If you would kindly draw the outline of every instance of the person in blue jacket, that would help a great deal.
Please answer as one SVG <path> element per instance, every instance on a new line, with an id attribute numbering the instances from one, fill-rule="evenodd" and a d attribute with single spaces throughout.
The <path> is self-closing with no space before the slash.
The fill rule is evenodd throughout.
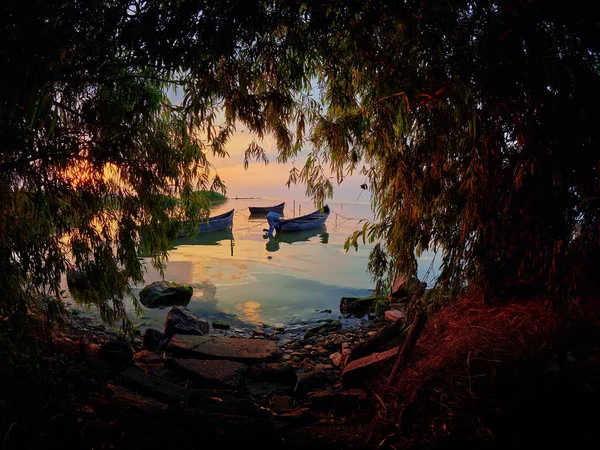
<path id="1" fill-rule="evenodd" d="M 280 216 L 277 212 L 270 211 L 267 215 L 267 221 L 269 225 L 268 236 L 272 236 L 274 230 L 279 231 L 280 223 Z"/>

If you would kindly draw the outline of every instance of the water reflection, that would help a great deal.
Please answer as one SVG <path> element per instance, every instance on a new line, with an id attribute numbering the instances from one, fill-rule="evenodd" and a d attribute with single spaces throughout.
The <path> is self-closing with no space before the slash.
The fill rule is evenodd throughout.
<path id="1" fill-rule="evenodd" d="M 266 250 L 269 252 L 274 252 L 279 250 L 280 246 L 279 247 L 279 242 L 273 236 L 269 237 L 267 236 L 269 240 L 266 244 Z"/>
<path id="2" fill-rule="evenodd" d="M 235 240 L 231 229 L 227 229 L 211 232 L 203 233 L 190 237 L 180 237 L 175 239 L 172 244 L 174 248 L 183 245 L 224 245 L 224 241 L 228 241 L 231 248 L 231 256 L 233 256 L 233 249 L 235 245 Z"/>
<path id="3" fill-rule="evenodd" d="M 227 240 L 231 248 L 231 256 L 233 256 L 233 249 L 235 245 L 235 239 L 233 235 L 232 229 L 225 229 L 217 231 L 198 234 L 194 236 L 184 236 L 175 238 L 171 243 L 169 250 L 170 251 L 176 250 L 178 246 L 189 245 L 201 245 L 205 246 L 220 245 L 224 245 Z M 140 256 L 147 258 L 151 257 L 151 253 L 146 243 L 142 242 L 140 246 Z"/>
<path id="4" fill-rule="evenodd" d="M 204 318 L 225 320 L 238 328 L 250 328 L 246 321 L 252 320 L 252 327 L 261 322 L 285 325 L 294 320 L 316 321 L 324 318 L 322 309 L 333 309 L 333 319 L 341 297 L 361 297 L 369 295 L 372 282 L 366 270 L 371 243 L 359 248 L 358 252 L 343 252 L 345 238 L 352 233 L 361 218 L 370 219 L 369 205 L 344 205 L 343 217 L 333 213 L 342 208 L 331 204 L 332 212 L 325 227 L 277 235 L 271 240 L 264 236 L 263 229 L 269 227 L 265 217 L 248 220 L 248 207 L 259 202 L 255 199 L 231 199 L 210 211 L 213 216 L 235 208 L 236 214 L 233 224 L 233 232 L 226 230 L 179 238 L 172 242 L 173 248 L 169 253 L 168 267 L 164 275 L 165 280 L 192 285 L 195 291 L 187 308 Z M 147 309 L 143 325 L 162 330 L 167 310 Z M 144 282 L 134 288 L 133 295 L 137 297 L 144 286 L 164 278 L 147 260 Z M 301 215 L 297 201 L 294 210 L 288 207 L 285 212 L 291 217 Z M 315 210 L 311 201 L 302 203 L 302 212 Z M 134 315 L 134 304 L 127 304 L 128 312 Z M 265 205 L 276 204 L 279 200 L 264 200 Z M 235 244 L 235 255 L 231 255 Z"/>
<path id="5" fill-rule="evenodd" d="M 242 304 L 237 305 L 237 309 L 241 311 L 243 315 L 245 320 L 252 323 L 260 323 L 261 321 L 260 313 L 261 305 L 259 302 L 253 301 L 248 301 Z"/>
<path id="6" fill-rule="evenodd" d="M 286 243 L 291 244 L 299 242 L 308 242 L 312 238 L 318 236 L 321 243 L 326 244 L 329 242 L 329 234 L 325 225 L 317 228 L 307 230 L 285 233 L 280 233 L 273 236 L 266 234 L 263 235 L 263 239 L 268 239 L 266 246 L 267 251 L 272 252 L 278 251 L 280 247 L 279 243 Z"/>

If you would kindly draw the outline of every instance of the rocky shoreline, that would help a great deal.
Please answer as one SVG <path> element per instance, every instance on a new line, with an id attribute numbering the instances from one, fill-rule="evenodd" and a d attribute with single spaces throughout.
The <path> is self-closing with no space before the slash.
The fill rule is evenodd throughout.
<path id="1" fill-rule="evenodd" d="M 121 431 L 121 435 L 115 437 L 112 446 L 129 445 L 134 435 L 144 440 L 144 448 L 164 447 L 165 442 L 160 432 L 166 426 L 172 431 L 168 444 L 196 448 L 186 427 L 202 430 L 204 440 L 234 444 L 239 438 L 267 440 L 271 447 L 290 447 L 291 443 L 323 443 L 329 448 L 360 448 L 366 434 L 361 429 L 369 426 L 375 413 L 376 396 L 371 393 L 368 385 L 375 370 L 395 358 L 398 349 L 388 351 L 380 345 L 382 336 L 388 343 L 390 335 L 400 336 L 404 315 L 401 309 L 383 319 L 370 314 L 376 301 L 374 297 L 342 298 L 340 302 L 340 320 L 333 319 L 331 310 L 317 311 L 324 316 L 312 323 L 301 323 L 284 328 L 265 325 L 247 331 L 238 329 L 222 321 L 206 321 L 187 308 L 191 295 L 191 287 L 165 282 L 156 282 L 143 289 L 139 300 L 147 307 L 169 308 L 162 331 L 147 327 L 143 335 L 130 339 L 94 323 L 92 319 L 74 315 L 64 345 L 74 347 L 103 362 L 107 371 L 88 388 L 92 393 L 88 407 L 93 413 L 93 419 L 86 427 Z M 354 327 L 345 327 L 343 322 L 354 322 Z M 146 425 L 155 422 L 157 427 Z"/>
<path id="2" fill-rule="evenodd" d="M 55 388 L 43 413 L 44 429 L 36 439 L 44 449 L 59 441 L 63 448 L 204 448 L 207 444 L 256 448 L 307 449 L 410 448 L 414 442 L 438 442 L 442 449 L 455 436 L 467 443 L 476 438 L 481 429 L 493 429 L 510 441 L 513 437 L 501 434 L 522 422 L 474 424 L 472 418 L 485 418 L 485 404 L 478 410 L 460 389 L 476 388 L 491 402 L 503 403 L 503 395 L 520 384 L 509 378 L 501 379 L 497 397 L 492 382 L 481 375 L 504 369 L 518 370 L 519 360 L 524 362 L 522 377 L 541 376 L 531 389 L 546 386 L 557 373 L 570 374 L 568 367 L 545 366 L 553 351 L 545 342 L 557 322 L 543 301 L 515 302 L 501 310 L 467 298 L 439 311 L 432 317 L 412 355 L 410 366 L 403 367 L 392 390 L 389 383 L 399 362 L 406 361 L 406 349 L 414 347 L 421 314 L 415 315 L 409 327 L 401 309 L 390 308 L 383 321 L 378 319 L 352 330 L 330 320 L 306 329 L 300 339 L 294 339 L 284 330 L 261 326 L 244 337 L 227 336 L 181 306 L 174 305 L 163 332 L 151 329 L 133 341 L 81 317 L 74 316 L 66 333 L 57 336 L 43 361 L 49 363 Z M 498 350 L 498 359 L 471 359 L 472 379 L 460 379 L 474 350 L 486 356 L 486 344 Z M 27 447 L 30 437 L 23 428 L 11 427 L 8 449 Z M 453 404 L 452 409 L 442 410 L 436 393 L 443 389 L 449 397 L 445 404 Z M 515 323 L 528 344 L 524 350 L 513 339 Z M 530 360 L 529 349 L 550 348 Z M 469 413 L 452 425 L 450 418 L 464 410 Z M 516 399 L 527 406 L 528 398 L 521 399 L 515 389 Z M 541 366 L 532 369 L 528 361 L 539 361 Z M 405 425 L 399 429 L 399 413 Z M 451 424 L 453 430 L 445 430 L 442 425 Z M 548 392 L 556 394 L 551 384 Z"/>
<path id="3" fill-rule="evenodd" d="M 140 419 L 185 422 L 195 415 L 203 424 L 213 423 L 204 431 L 210 439 L 217 439 L 221 442 L 233 442 L 240 436 L 268 435 L 272 445 L 284 445 L 293 433 L 296 442 L 326 442 L 329 448 L 338 441 L 340 447 L 356 446 L 361 440 L 360 428 L 368 425 L 373 415 L 374 398 L 370 395 L 366 384 L 364 359 L 378 360 L 370 355 L 360 358 L 352 355 L 353 349 L 363 348 L 394 322 L 375 320 L 357 328 L 342 328 L 339 322 L 329 320 L 307 329 L 301 339 L 293 339 L 281 329 L 257 328 L 248 337 L 231 337 L 209 327 L 207 322 L 180 306 L 173 306 L 165 324 L 165 334 L 149 328 L 142 338 L 131 341 L 83 318 L 73 317 L 69 338 L 86 346 L 89 352 L 103 361 L 111 369 L 96 399 L 102 409 L 110 410 L 109 404 Z M 148 436 L 150 447 L 163 438 Z M 320 428 L 316 434 L 312 427 Z M 356 360 L 363 362 L 356 367 Z"/>

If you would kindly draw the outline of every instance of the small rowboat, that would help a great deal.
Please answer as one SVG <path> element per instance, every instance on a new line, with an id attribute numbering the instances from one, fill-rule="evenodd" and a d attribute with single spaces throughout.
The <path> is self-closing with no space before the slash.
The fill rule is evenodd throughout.
<path id="1" fill-rule="evenodd" d="M 307 230 L 323 226 L 325 223 L 330 213 L 329 205 L 325 205 L 322 210 L 318 210 L 310 214 L 291 219 L 283 220 L 279 220 L 274 223 L 274 226 L 278 233 L 286 232 Z"/>
<path id="2" fill-rule="evenodd" d="M 203 222 L 199 224 L 198 229 L 198 233 L 204 233 L 216 231 L 221 230 L 232 227 L 234 214 L 234 209 L 233 209 L 225 213 L 213 217 L 209 217 L 207 222 Z M 186 232 L 180 232 L 177 237 L 182 237 L 186 236 Z"/>
<path id="3" fill-rule="evenodd" d="M 249 211 L 251 215 L 265 215 L 269 213 L 270 212 L 275 212 L 281 215 L 283 212 L 285 204 L 285 202 L 282 203 L 277 205 L 265 207 L 248 207 Z"/>

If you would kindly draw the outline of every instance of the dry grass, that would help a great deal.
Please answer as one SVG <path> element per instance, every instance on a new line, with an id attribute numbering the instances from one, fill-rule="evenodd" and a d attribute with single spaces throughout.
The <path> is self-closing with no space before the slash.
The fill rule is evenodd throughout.
<path id="1" fill-rule="evenodd" d="M 380 397 L 380 407 L 375 421 L 371 446 L 383 448 L 415 448 L 479 442 L 496 443 L 508 441 L 511 445 L 520 442 L 505 427 L 513 426 L 513 422 L 531 408 L 542 407 L 547 396 L 557 395 L 557 380 L 562 377 L 560 387 L 562 394 L 567 377 L 571 394 L 582 389 L 582 379 L 572 380 L 573 365 L 565 366 L 564 355 L 575 344 L 568 339 L 569 322 L 546 302 L 540 299 L 511 301 L 497 305 L 486 304 L 478 297 L 470 297 L 458 301 L 433 314 L 420 337 L 410 361 L 389 390 L 385 390 L 389 367 L 374 378 L 370 388 Z M 579 312 L 578 321 L 591 314 L 589 307 L 584 305 Z"/>

